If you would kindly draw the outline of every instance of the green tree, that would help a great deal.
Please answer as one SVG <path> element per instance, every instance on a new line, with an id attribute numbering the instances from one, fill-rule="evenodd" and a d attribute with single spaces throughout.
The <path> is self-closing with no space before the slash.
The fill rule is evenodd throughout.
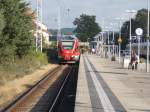
<path id="1" fill-rule="evenodd" d="M 3 31 L 5 27 L 6 23 L 4 18 L 3 11 L 4 10 L 0 9 L 0 62 L 1 64 L 3 60 L 3 62 L 8 61 L 10 61 L 5 59 L 8 59 L 8 55 L 11 56 L 12 55 L 11 48 L 12 50 L 12 46 L 11 46 L 7 43 L 5 42 L 9 39 L 8 38 L 7 36 L 3 36 Z"/>
<path id="2" fill-rule="evenodd" d="M 115 45 L 118 44 L 119 32 L 114 32 L 114 41 Z M 111 32 L 110 35 L 109 39 L 110 39 L 110 41 L 114 42 L 113 41 L 113 32 Z M 107 43 L 108 41 L 108 40 L 106 41 Z"/>
<path id="3" fill-rule="evenodd" d="M 137 28 L 138 27 L 142 28 L 144 32 L 143 33 L 146 38 L 147 28 L 147 9 L 142 9 L 140 10 L 139 10 L 137 14 L 135 19 L 136 23 L 137 23 L 135 27 Z"/>
<path id="4" fill-rule="evenodd" d="M 20 58 L 24 56 L 25 55 L 29 54 L 33 49 L 33 33 L 31 32 L 33 29 L 32 21 L 32 17 L 25 14 L 28 6 L 23 0 L 0 0 L 0 10 L 3 10 L 4 20 L 6 24 L 5 25 L 2 32 L 3 32 L 3 40 L 1 43 L 0 49 L 2 50 L 1 56 L 0 57 L 4 57 L 10 60 L 14 60 L 14 59 L 16 56 Z"/>
<path id="5" fill-rule="evenodd" d="M 0 38 L 2 36 L 2 32 L 4 28 L 5 24 L 4 18 L 2 10 L 0 10 Z"/>
<path id="6" fill-rule="evenodd" d="M 136 28 L 142 28 L 143 30 L 143 38 L 146 38 L 147 28 L 147 10 L 146 9 L 142 9 L 138 11 L 134 19 L 133 18 L 131 22 L 132 24 L 132 29 L 131 33 L 132 35 L 136 35 L 135 32 Z M 123 41 L 122 46 L 123 49 L 125 49 L 125 47 L 128 42 L 129 38 L 129 34 L 130 22 L 129 21 L 125 21 L 123 24 L 121 29 Z"/>
<path id="7" fill-rule="evenodd" d="M 122 27 L 121 30 L 122 43 L 121 44 L 122 49 L 125 49 L 127 44 L 129 40 L 129 36 L 130 26 L 130 21 L 125 21 L 127 22 L 124 22 Z M 134 27 L 138 24 L 137 23 L 134 19 L 131 19 L 132 26 L 131 35 L 135 35 L 135 31 L 136 27 Z"/>
<path id="8" fill-rule="evenodd" d="M 77 26 L 75 30 L 74 29 L 74 33 L 76 33 L 78 38 L 82 41 L 85 41 L 83 42 L 87 41 L 88 37 L 89 38 L 93 39 L 91 38 L 101 31 L 101 29 L 98 24 L 97 22 L 96 24 L 96 18 L 95 16 L 85 15 L 87 14 L 84 14 L 80 15 L 80 17 L 75 19 L 73 23 L 73 24 Z"/>

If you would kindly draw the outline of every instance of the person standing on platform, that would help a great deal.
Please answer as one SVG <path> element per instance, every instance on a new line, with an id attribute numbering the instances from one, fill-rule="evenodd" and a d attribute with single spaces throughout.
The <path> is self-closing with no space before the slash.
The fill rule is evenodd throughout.
<path id="1" fill-rule="evenodd" d="M 133 71 L 134 68 L 135 69 L 137 69 L 137 57 L 135 52 L 134 50 L 131 54 L 131 59 L 130 63 Z"/>

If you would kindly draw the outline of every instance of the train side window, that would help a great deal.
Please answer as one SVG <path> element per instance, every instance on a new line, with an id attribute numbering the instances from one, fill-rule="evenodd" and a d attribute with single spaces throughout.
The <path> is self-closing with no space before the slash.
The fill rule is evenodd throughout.
<path id="1" fill-rule="evenodd" d="M 141 49 L 143 49 L 143 46 L 141 44 Z"/>

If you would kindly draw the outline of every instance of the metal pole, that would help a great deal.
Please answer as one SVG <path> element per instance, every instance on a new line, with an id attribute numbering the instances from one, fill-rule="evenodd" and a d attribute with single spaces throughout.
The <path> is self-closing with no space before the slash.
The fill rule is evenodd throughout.
<path id="1" fill-rule="evenodd" d="M 40 0 L 41 12 L 41 19 L 40 17 L 41 21 L 40 19 L 42 25 L 43 20 L 42 15 L 42 13 L 43 9 L 42 11 L 43 6 L 42 8 L 43 2 L 43 0 Z M 41 30 L 41 38 L 40 36 L 41 40 L 41 49 L 40 49 L 42 53 L 43 47 L 42 43 L 43 39 L 42 28 Z"/>
<path id="2" fill-rule="evenodd" d="M 68 14 L 68 21 L 69 19 L 69 15 L 70 9 L 68 8 L 67 10 Z"/>
<path id="3" fill-rule="evenodd" d="M 130 56 L 130 60 L 131 60 L 131 56 L 132 48 L 131 42 L 132 38 L 131 35 L 132 37 L 131 32 L 131 28 L 132 28 L 131 24 L 132 26 L 131 21 L 133 19 L 130 19 L 130 32 L 129 30 L 130 35 L 129 33 L 130 39 L 130 52 L 129 50 L 130 54 L 129 52 Z"/>
<path id="4" fill-rule="evenodd" d="M 108 52 L 110 52 L 109 40 L 109 30 L 108 33 Z"/>
<path id="5" fill-rule="evenodd" d="M 140 36 L 138 36 L 138 56 L 140 59 Z"/>
<path id="6" fill-rule="evenodd" d="M 114 41 L 115 43 L 114 39 L 115 37 L 114 32 L 114 28 L 113 31 L 113 57 L 114 55 Z"/>
<path id="7" fill-rule="evenodd" d="M 103 51 L 103 42 L 104 44 L 103 39 L 104 35 L 102 31 L 102 51 L 101 49 L 102 53 L 101 51 L 102 58 L 104 54 L 103 53 L 104 49 Z"/>
<path id="8" fill-rule="evenodd" d="M 58 8 L 58 25 L 57 38 L 57 43 L 60 38 L 61 34 L 61 16 L 60 12 L 61 14 L 60 9 L 60 5 Z"/>
<path id="9" fill-rule="evenodd" d="M 39 19 L 38 21 L 39 14 L 38 10 L 39 10 L 38 6 L 39 6 L 38 0 L 36 1 L 37 3 L 37 9 L 36 7 L 37 11 L 37 14 L 36 23 L 37 21 L 36 26 L 36 51 L 38 51 L 38 25 Z"/>
<path id="10" fill-rule="evenodd" d="M 150 43 L 149 45 L 149 40 L 147 38 L 147 72 L 149 72 L 149 52 L 150 48 L 149 50 Z"/>
<path id="11" fill-rule="evenodd" d="M 104 31 L 102 31 L 102 57 L 104 57 L 104 45 L 103 47 L 104 43 Z M 105 21 L 103 20 L 102 28 L 103 27 L 104 29 L 105 25 L 104 27 L 105 24 Z"/>
<path id="12" fill-rule="evenodd" d="M 119 62 L 120 64 L 120 60 L 121 54 L 120 56 L 121 52 L 120 54 L 121 50 L 121 43 L 119 43 Z M 119 34 L 119 38 L 121 38 L 121 20 L 120 18 L 119 25 L 120 33 Z"/>
<path id="13" fill-rule="evenodd" d="M 149 45 L 150 47 L 149 42 L 149 0 L 147 1 L 148 3 L 147 2 L 148 6 L 147 4 L 148 8 L 148 12 L 147 25 L 147 63 L 146 66 L 147 64 L 146 68 L 146 72 L 149 72 Z"/>
<path id="14" fill-rule="evenodd" d="M 121 47 L 121 43 L 119 43 L 119 64 L 120 62 L 120 55 Z"/>
<path id="15" fill-rule="evenodd" d="M 36 51 L 40 50 L 42 53 L 42 27 L 41 29 L 40 24 L 42 24 L 42 0 L 38 0 L 36 1 L 37 3 L 37 15 L 36 26 L 37 24 L 36 28 L 37 26 L 36 31 Z"/>
<path id="16" fill-rule="evenodd" d="M 97 54 L 98 56 L 99 46 L 99 35 L 98 38 L 97 43 L 98 41 L 97 46 Z"/>

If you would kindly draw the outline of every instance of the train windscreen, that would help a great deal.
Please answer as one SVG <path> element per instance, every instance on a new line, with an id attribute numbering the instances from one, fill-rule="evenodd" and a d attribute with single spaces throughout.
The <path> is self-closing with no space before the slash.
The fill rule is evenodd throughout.
<path id="1" fill-rule="evenodd" d="M 74 42 L 72 41 L 62 41 L 62 47 L 66 50 L 71 50 L 73 47 Z"/>

